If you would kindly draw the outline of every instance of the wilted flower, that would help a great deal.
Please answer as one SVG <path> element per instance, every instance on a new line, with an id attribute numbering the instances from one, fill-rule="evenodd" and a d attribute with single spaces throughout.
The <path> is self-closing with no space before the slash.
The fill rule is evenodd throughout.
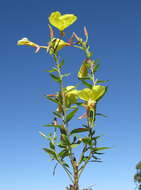
<path id="1" fill-rule="evenodd" d="M 25 37 L 25 38 L 20 39 L 22 40 L 17 41 L 17 45 L 22 45 L 31 46 L 36 48 L 36 52 L 35 50 L 36 53 L 39 51 L 40 47 L 39 45 L 35 43 L 30 41 L 29 39 Z"/>
<path id="2" fill-rule="evenodd" d="M 74 15 L 72 14 L 67 14 L 61 15 L 61 13 L 57 11 L 50 14 L 52 15 L 49 16 L 49 20 L 50 24 L 51 24 L 57 28 L 61 31 L 62 31 L 66 28 L 73 24 L 77 19 L 78 18 Z"/>
<path id="3" fill-rule="evenodd" d="M 78 73 L 78 78 L 82 79 L 80 78 L 86 78 L 88 75 L 88 65 L 85 63 L 83 63 L 80 68 L 79 72 Z"/>
<path id="4" fill-rule="evenodd" d="M 53 53 L 57 52 L 63 48 L 63 47 L 68 46 L 72 46 L 70 44 L 58 38 L 52 38 L 48 45 L 47 51 L 51 54 L 55 54 Z"/>

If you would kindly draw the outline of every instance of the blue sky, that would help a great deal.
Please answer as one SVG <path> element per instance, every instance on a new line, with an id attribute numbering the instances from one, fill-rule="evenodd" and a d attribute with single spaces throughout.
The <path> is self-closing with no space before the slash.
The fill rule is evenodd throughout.
<path id="1" fill-rule="evenodd" d="M 93 185 L 95 190 L 117 190 L 121 189 L 132 190 L 135 186 L 133 180 L 133 176 L 135 172 L 135 166 L 141 159 L 141 119 L 140 115 L 141 111 L 141 88 L 140 84 L 141 80 L 141 66 L 140 62 L 141 58 L 141 14 L 140 9 L 141 5 L 141 1 L 137 0 L 131 1 L 121 0 L 117 1 L 113 0 L 89 0 L 85 1 L 75 0 L 68 1 L 26 0 L 23 1 L 17 0 L 10 1 L 6 0 L 1 3 L 0 9 L 1 31 L 1 43 L 0 50 L 1 54 L 0 71 L 0 86 L 1 90 L 0 107 L 0 129 L 1 127 L 0 140 L 1 153 L 0 160 L 0 190 L 42 190 L 46 189 L 61 190 L 65 188 L 70 182 L 59 166 L 57 169 L 55 177 L 51 176 L 54 163 L 48 162 L 49 158 L 41 149 L 47 144 L 38 134 L 39 131 L 45 131 L 41 126 L 50 122 L 52 114 L 51 113 L 55 107 L 44 99 L 44 94 L 56 91 L 57 86 L 50 80 L 48 73 L 42 71 L 51 68 L 51 59 L 46 52 L 42 51 L 38 54 L 34 54 L 33 48 L 21 47 L 16 46 L 16 42 L 23 37 L 27 37 L 33 41 L 44 45 L 48 40 L 48 17 L 51 12 L 56 10 L 62 13 L 72 13 L 78 16 L 78 21 L 65 31 L 71 34 L 74 30 L 78 35 L 83 35 L 83 26 L 86 25 L 89 32 L 90 44 L 95 53 L 95 57 L 101 60 L 101 69 L 98 73 L 99 79 L 110 79 L 110 87 L 109 91 L 99 105 L 99 110 L 109 116 L 108 118 L 99 118 L 97 121 L 97 133 L 103 136 L 102 143 L 106 146 L 112 147 L 112 149 L 104 152 L 102 163 L 88 166 L 80 181 L 81 188 Z M 74 74 L 79 68 L 84 57 L 80 50 L 68 49 L 62 50 L 66 61 L 65 70 Z"/>

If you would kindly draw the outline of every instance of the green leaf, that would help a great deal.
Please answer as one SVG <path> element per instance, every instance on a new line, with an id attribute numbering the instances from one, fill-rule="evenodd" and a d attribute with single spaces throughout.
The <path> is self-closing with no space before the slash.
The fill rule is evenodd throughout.
<path id="1" fill-rule="evenodd" d="M 69 145 L 70 145 L 70 143 L 68 138 L 64 133 L 63 135 L 62 133 L 61 138 L 64 144 Z"/>
<path id="2" fill-rule="evenodd" d="M 77 144 L 71 144 L 71 148 L 75 148 L 80 145 L 79 144 L 79 143 Z"/>
<path id="3" fill-rule="evenodd" d="M 48 97 L 50 96 L 45 96 L 46 98 L 53 102 L 58 104 L 58 100 L 54 98 Z"/>
<path id="4" fill-rule="evenodd" d="M 55 146 L 53 142 L 51 140 L 49 144 L 51 149 L 55 150 Z"/>
<path id="5" fill-rule="evenodd" d="M 52 127 L 61 128 L 63 126 L 59 125 L 49 124 L 45 125 L 42 126 L 44 127 Z"/>
<path id="6" fill-rule="evenodd" d="M 66 145 L 61 141 L 62 142 L 58 143 L 58 147 L 62 148 L 66 148 Z"/>
<path id="7" fill-rule="evenodd" d="M 45 148 L 42 149 L 49 154 L 51 156 L 53 156 L 53 158 L 57 159 L 57 156 L 55 151 L 51 149 Z"/>
<path id="8" fill-rule="evenodd" d="M 66 167 L 70 168 L 68 164 L 64 162 L 63 161 L 63 165 Z"/>
<path id="9" fill-rule="evenodd" d="M 75 114 L 78 110 L 78 108 L 75 109 L 69 113 L 66 117 L 66 118 L 65 122 L 69 122 L 74 116 Z"/>
<path id="10" fill-rule="evenodd" d="M 92 88 L 92 85 L 84 80 L 82 79 L 80 79 L 82 83 L 86 86 L 90 88 Z"/>
<path id="11" fill-rule="evenodd" d="M 57 70 L 57 68 L 53 68 L 52 70 L 48 70 L 47 72 L 52 73 L 52 72 L 56 72 Z"/>
<path id="12" fill-rule="evenodd" d="M 93 72 L 94 73 L 100 68 L 100 64 L 96 64 L 94 67 Z"/>
<path id="13" fill-rule="evenodd" d="M 108 80 L 96 80 L 96 84 L 99 83 L 105 83 L 110 81 Z"/>
<path id="14" fill-rule="evenodd" d="M 56 111 L 57 112 L 53 112 L 53 114 L 59 118 L 61 118 L 61 114 L 60 113 Z"/>
<path id="15" fill-rule="evenodd" d="M 65 73 L 67 74 L 63 74 L 62 77 L 67 77 L 71 75 L 71 73 Z"/>
<path id="16" fill-rule="evenodd" d="M 56 163 L 53 170 L 53 175 L 54 177 L 55 173 L 58 163 Z"/>
<path id="17" fill-rule="evenodd" d="M 83 138 L 82 139 L 83 143 L 90 145 L 92 144 L 92 139 L 89 137 L 85 137 Z"/>
<path id="18" fill-rule="evenodd" d="M 66 150 L 62 150 L 58 155 L 62 160 L 66 157 L 69 156 L 69 152 Z"/>
<path id="19" fill-rule="evenodd" d="M 60 83 L 61 81 L 60 77 L 57 76 L 51 73 L 50 72 L 50 76 L 54 79 L 52 80 L 56 80 L 55 81 Z"/>
<path id="20" fill-rule="evenodd" d="M 107 115 L 100 113 L 96 113 L 97 116 L 108 117 Z"/>
<path id="21" fill-rule="evenodd" d="M 64 64 L 64 58 L 58 65 L 60 69 L 61 69 Z"/>
<path id="22" fill-rule="evenodd" d="M 99 151 L 103 150 L 110 149 L 110 147 L 97 147 L 92 149 L 94 150 L 92 151 Z"/>
<path id="23" fill-rule="evenodd" d="M 93 137 L 92 140 L 96 140 L 102 136 L 95 136 L 97 137 Z"/>
<path id="24" fill-rule="evenodd" d="M 89 129 L 87 128 L 78 128 L 73 130 L 69 133 L 72 135 L 72 134 L 84 132 L 89 131 Z"/>

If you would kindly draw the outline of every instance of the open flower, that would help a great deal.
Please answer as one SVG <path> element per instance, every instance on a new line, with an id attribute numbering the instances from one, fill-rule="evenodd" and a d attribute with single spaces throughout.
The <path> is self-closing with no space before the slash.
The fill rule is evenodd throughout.
<path id="1" fill-rule="evenodd" d="M 76 103 L 78 98 L 78 90 L 74 87 L 76 86 L 67 86 L 63 91 L 64 95 L 63 93 L 64 96 L 65 108 L 70 108 L 71 105 Z M 58 104 L 58 106 L 57 111 L 62 112 L 63 110 L 63 105 L 62 104 Z M 58 97 L 59 98 L 61 94 L 59 94 Z M 62 97 L 61 98 L 62 100 Z"/>
<path id="2" fill-rule="evenodd" d="M 50 24 L 51 24 L 57 28 L 61 31 L 62 31 L 66 28 L 73 24 L 77 19 L 78 18 L 74 15 L 72 14 L 67 14 L 61 15 L 61 13 L 57 11 L 50 14 L 52 15 L 49 16 L 49 20 Z"/>
<path id="3" fill-rule="evenodd" d="M 78 98 L 78 90 L 74 87 L 76 86 L 67 86 L 65 89 L 65 101 L 66 107 L 70 107 L 71 105 L 76 103 Z"/>
<path id="4" fill-rule="evenodd" d="M 106 87 L 105 86 L 97 85 L 95 87 L 94 85 L 92 89 L 88 88 L 84 88 L 84 89 L 79 91 L 78 94 L 79 98 L 87 102 L 85 103 L 87 104 L 85 104 L 88 110 L 89 109 L 93 109 L 96 102 L 98 100 L 103 96 L 106 90 Z"/>
<path id="5" fill-rule="evenodd" d="M 57 52 L 63 48 L 63 47 L 68 46 L 72 46 L 70 44 L 58 38 L 52 38 L 48 45 L 48 50 L 47 51 L 51 54 L 53 54 Z"/>

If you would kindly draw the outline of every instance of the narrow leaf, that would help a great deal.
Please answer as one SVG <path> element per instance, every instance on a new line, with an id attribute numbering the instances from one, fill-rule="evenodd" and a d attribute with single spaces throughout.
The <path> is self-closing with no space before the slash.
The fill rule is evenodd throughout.
<path id="1" fill-rule="evenodd" d="M 58 64 L 59 68 L 63 68 L 62 67 L 64 64 L 64 59 Z"/>
<path id="2" fill-rule="evenodd" d="M 72 134 L 78 133 L 85 132 L 89 130 L 88 128 L 79 128 L 72 130 L 71 133 Z"/>
<path id="3" fill-rule="evenodd" d="M 55 146 L 53 142 L 51 140 L 49 144 L 51 149 L 55 150 Z"/>
<path id="4" fill-rule="evenodd" d="M 57 112 L 53 112 L 53 114 L 59 118 L 61 118 L 61 114 L 60 113 L 56 111 Z"/>
<path id="5" fill-rule="evenodd" d="M 52 80 L 56 80 L 55 81 L 60 83 L 61 81 L 59 77 L 51 73 L 50 72 L 50 76 L 54 79 Z"/>
<path id="6" fill-rule="evenodd" d="M 86 82 L 86 80 L 81 79 L 81 82 L 86 86 L 90 88 L 92 88 L 92 85 L 90 83 Z"/>
<path id="7" fill-rule="evenodd" d="M 61 128 L 63 126 L 59 125 L 49 124 L 45 125 L 42 126 L 44 127 L 52 127 Z"/>
<path id="8" fill-rule="evenodd" d="M 95 151 L 99 151 L 103 150 L 110 149 L 110 147 L 97 147 L 92 149 Z"/>
<path id="9" fill-rule="evenodd" d="M 51 156 L 53 156 L 53 158 L 57 159 L 57 156 L 55 151 L 51 149 L 45 148 L 42 149 L 49 154 Z"/>
<path id="10" fill-rule="evenodd" d="M 69 113 L 66 117 L 66 122 L 69 122 L 73 117 L 78 110 L 78 108 L 75 109 Z"/>
<path id="11" fill-rule="evenodd" d="M 97 116 L 108 117 L 107 115 L 100 113 L 96 113 Z"/>
<path id="12" fill-rule="evenodd" d="M 55 174 L 58 163 L 56 163 L 53 170 L 53 177 Z"/>
<path id="13" fill-rule="evenodd" d="M 105 83 L 110 81 L 108 80 L 96 80 L 96 84 L 99 83 Z"/>
<path id="14" fill-rule="evenodd" d="M 64 134 L 62 134 L 61 137 L 62 141 L 67 145 L 71 145 L 70 144 L 68 137 Z"/>
<path id="15" fill-rule="evenodd" d="M 62 150 L 58 155 L 62 160 L 69 155 L 69 152 L 66 150 Z"/>
<path id="16" fill-rule="evenodd" d="M 80 145 L 78 144 L 71 144 L 71 148 L 75 148 Z"/>
<path id="17" fill-rule="evenodd" d="M 52 98 L 48 96 L 46 96 L 46 98 L 53 102 L 58 104 L 58 100 L 57 100 L 54 98 Z"/>
<path id="18" fill-rule="evenodd" d="M 96 64 L 94 67 L 93 71 L 94 73 L 100 68 L 100 64 Z"/>
<path id="19" fill-rule="evenodd" d="M 65 73 L 67 74 L 63 74 L 62 77 L 67 77 L 71 75 L 70 73 Z"/>
<path id="20" fill-rule="evenodd" d="M 51 73 L 57 71 L 57 69 L 55 68 L 52 69 L 47 71 L 47 72 Z"/>
<path id="21" fill-rule="evenodd" d="M 88 137 L 83 137 L 85 138 L 82 138 L 83 143 L 90 145 L 92 144 L 92 139 Z"/>

